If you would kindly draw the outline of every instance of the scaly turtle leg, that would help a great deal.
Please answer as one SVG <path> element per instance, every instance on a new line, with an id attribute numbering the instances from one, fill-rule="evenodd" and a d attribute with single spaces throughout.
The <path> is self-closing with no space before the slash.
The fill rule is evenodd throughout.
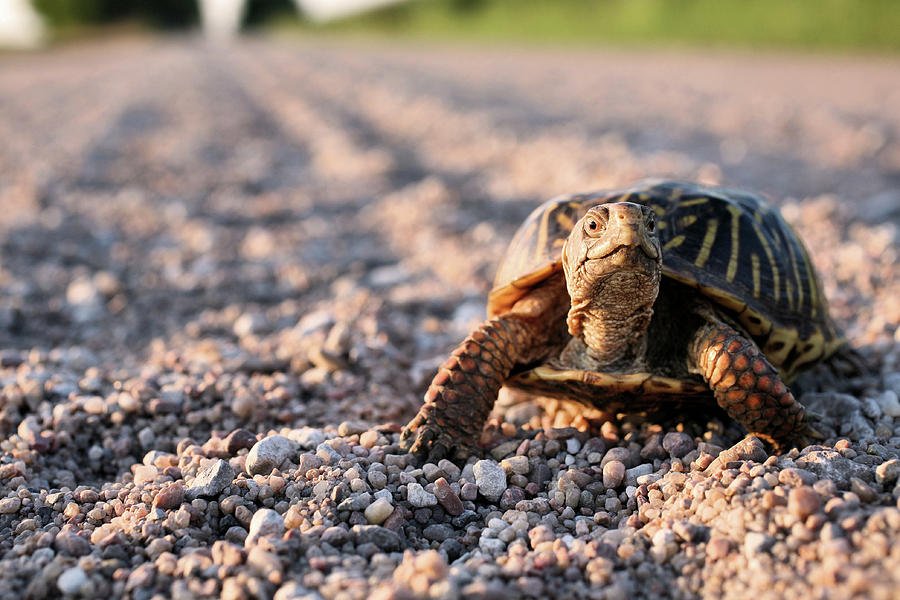
<path id="1" fill-rule="evenodd" d="M 514 366 L 532 347 L 535 336 L 528 321 L 512 316 L 503 316 L 486 321 L 462 342 L 440 368 L 425 395 L 425 403 L 414 418 L 405 427 L 401 436 L 401 445 L 409 452 L 434 462 L 446 456 L 462 459 L 477 451 L 477 444 L 485 422 L 493 406 L 499 391 Z"/>
<path id="2" fill-rule="evenodd" d="M 779 451 L 792 446 L 805 446 L 810 438 L 821 437 L 809 424 L 804 408 L 795 398 L 754 342 L 723 322 L 708 322 L 699 328 L 689 346 L 689 356 L 695 369 L 712 389 L 719 405 L 733 418 L 740 423 L 751 433 L 769 441 Z"/>

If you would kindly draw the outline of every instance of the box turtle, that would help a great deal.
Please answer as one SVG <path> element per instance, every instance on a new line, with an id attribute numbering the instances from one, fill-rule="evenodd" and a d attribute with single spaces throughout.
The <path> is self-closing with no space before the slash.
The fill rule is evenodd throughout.
<path id="1" fill-rule="evenodd" d="M 615 412 L 638 412 L 670 405 L 708 405 L 713 400 L 750 432 L 772 443 L 776 449 L 803 444 L 816 435 L 803 408 L 787 387 L 800 371 L 828 357 L 845 343 L 829 316 L 826 300 L 806 249 L 775 208 L 753 193 L 682 182 L 650 181 L 625 190 L 556 198 L 535 209 L 516 233 L 501 264 L 488 303 L 488 320 L 471 333 L 441 366 L 425 395 L 425 404 L 401 433 L 404 449 L 432 460 L 445 456 L 461 458 L 475 451 L 484 424 L 502 385 L 580 401 Z"/>

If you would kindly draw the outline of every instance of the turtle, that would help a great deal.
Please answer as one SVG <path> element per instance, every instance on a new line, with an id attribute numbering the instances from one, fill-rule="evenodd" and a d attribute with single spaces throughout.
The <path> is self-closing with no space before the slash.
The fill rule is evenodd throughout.
<path id="1" fill-rule="evenodd" d="M 847 343 L 829 314 L 827 302 L 807 249 L 775 207 L 756 193 L 690 182 L 650 180 L 623 189 L 557 197 L 536 208 L 516 232 L 500 265 L 487 305 L 488 318 L 459 344 L 431 381 L 420 410 L 401 432 L 401 448 L 433 461 L 442 457 L 463 458 L 478 452 L 478 438 L 502 386 L 578 401 L 616 413 L 641 412 L 672 406 L 702 410 L 716 404 L 745 428 L 780 451 L 821 437 L 789 387 L 800 372 L 833 355 Z"/>

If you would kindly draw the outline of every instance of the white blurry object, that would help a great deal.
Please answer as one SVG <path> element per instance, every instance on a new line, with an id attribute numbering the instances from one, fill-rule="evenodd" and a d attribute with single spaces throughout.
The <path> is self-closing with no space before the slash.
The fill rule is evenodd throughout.
<path id="1" fill-rule="evenodd" d="M 319 22 L 334 20 L 393 4 L 399 3 L 406 0 L 294 0 L 300 10 L 312 21 Z"/>
<path id="2" fill-rule="evenodd" d="M 29 49 L 40 46 L 44 40 L 45 30 L 43 21 L 34 9 L 28 0 L 0 0 L 0 47 Z"/>
<path id="3" fill-rule="evenodd" d="M 199 0 L 202 27 L 207 38 L 216 41 L 224 41 L 233 37 L 239 31 L 243 18 L 246 4 L 246 0 Z"/>

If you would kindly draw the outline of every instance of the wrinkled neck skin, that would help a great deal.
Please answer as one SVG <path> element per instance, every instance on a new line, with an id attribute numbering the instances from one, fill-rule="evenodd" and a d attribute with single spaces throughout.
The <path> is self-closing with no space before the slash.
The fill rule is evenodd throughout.
<path id="1" fill-rule="evenodd" d="M 653 312 L 652 308 L 659 290 L 659 272 L 651 273 L 643 271 L 618 271 L 597 280 L 590 285 L 582 285 L 570 290 L 572 304 L 566 320 L 573 339 L 560 356 L 562 362 L 578 368 L 620 373 L 632 373 L 646 370 L 647 331 Z"/>

